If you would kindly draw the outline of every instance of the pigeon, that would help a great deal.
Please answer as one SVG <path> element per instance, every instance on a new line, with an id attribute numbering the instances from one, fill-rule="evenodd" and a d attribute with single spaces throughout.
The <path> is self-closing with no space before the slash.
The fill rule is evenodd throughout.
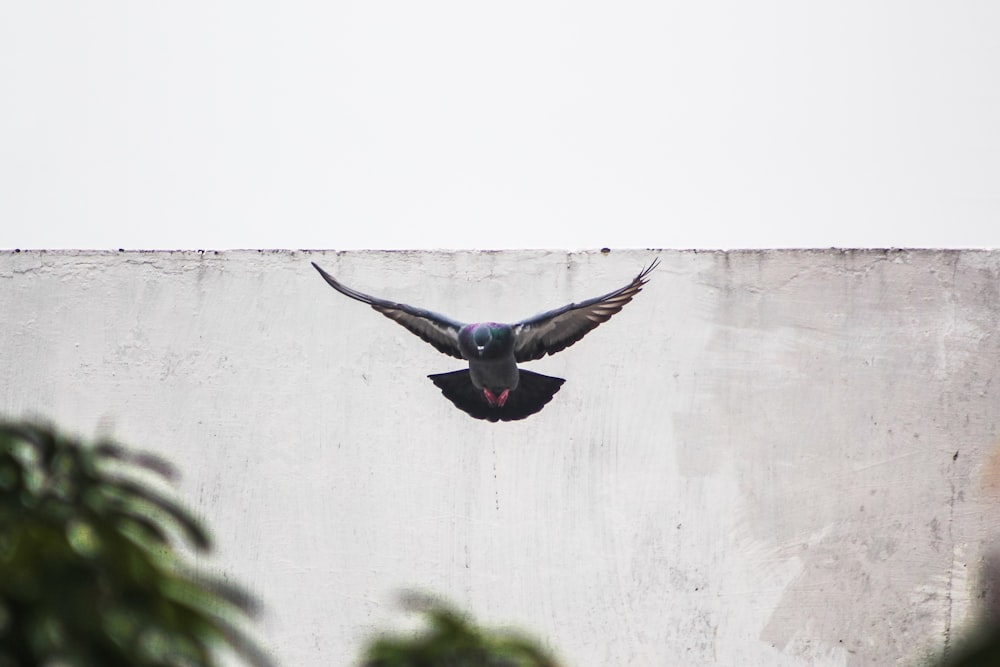
<path id="1" fill-rule="evenodd" d="M 659 262 L 658 257 L 625 286 L 598 297 L 560 307 L 514 323 L 482 322 L 464 323 L 424 309 L 371 296 L 346 286 L 313 262 L 313 266 L 330 286 L 345 296 L 369 305 L 378 312 L 395 321 L 442 353 L 468 362 L 468 369 L 429 375 L 430 379 L 454 405 L 472 417 L 492 422 L 521 420 L 540 411 L 553 397 L 566 380 L 521 369 L 517 364 L 557 353 L 572 345 L 617 313 L 638 294 Z"/>

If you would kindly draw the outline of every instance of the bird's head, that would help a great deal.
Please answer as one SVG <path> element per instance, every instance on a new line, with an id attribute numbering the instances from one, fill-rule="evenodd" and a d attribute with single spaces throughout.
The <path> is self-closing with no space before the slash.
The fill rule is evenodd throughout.
<path id="1" fill-rule="evenodd" d="M 478 359 L 490 359 L 503 357 L 510 353 L 513 347 L 513 332 L 509 325 L 489 322 L 469 325 L 461 330 L 459 336 L 461 345 L 469 358 Z"/>
<path id="2" fill-rule="evenodd" d="M 488 326 L 479 326 L 474 329 L 472 338 L 477 351 L 481 356 L 486 347 L 492 342 L 493 336 L 492 329 Z"/>

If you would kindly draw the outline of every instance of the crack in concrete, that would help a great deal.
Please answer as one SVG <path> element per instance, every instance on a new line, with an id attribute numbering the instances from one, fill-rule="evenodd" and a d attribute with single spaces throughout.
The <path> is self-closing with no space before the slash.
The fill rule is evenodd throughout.
<path id="1" fill-rule="evenodd" d="M 951 494 L 949 500 L 948 533 L 948 540 L 951 551 L 951 557 L 947 577 L 946 600 L 946 612 L 944 632 L 944 645 L 943 650 L 945 658 L 950 654 L 952 632 L 954 621 L 953 617 L 954 599 L 953 585 L 954 587 L 956 561 L 955 552 L 955 543 L 953 531 L 953 527 L 955 512 L 956 490 L 954 480 L 950 479 Z"/>

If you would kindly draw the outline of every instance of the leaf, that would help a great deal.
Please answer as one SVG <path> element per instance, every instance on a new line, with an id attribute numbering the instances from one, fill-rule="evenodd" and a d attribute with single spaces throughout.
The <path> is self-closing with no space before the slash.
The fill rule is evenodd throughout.
<path id="1" fill-rule="evenodd" d="M 258 608 L 252 596 L 238 586 L 199 573 L 173 546 L 178 536 L 202 552 L 210 548 L 210 535 L 194 515 L 171 496 L 139 480 L 149 471 L 169 479 L 177 473 L 165 460 L 105 441 L 93 447 L 60 435 L 48 426 L 0 421 L 0 610 L 0 667 L 15 665 L 70 664 L 80 667 L 217 667 L 217 648 L 228 648 L 254 667 L 272 667 L 270 659 L 241 627 Z"/>
<path id="2" fill-rule="evenodd" d="M 186 535 L 188 540 L 197 548 L 204 551 L 210 550 L 211 546 L 210 536 L 198 522 L 193 515 L 178 504 L 132 480 L 121 478 L 108 478 L 105 483 L 105 489 L 110 494 L 118 494 L 121 499 L 134 506 L 136 510 L 144 509 L 151 512 L 161 512 L 167 515 L 177 527 Z"/>
<path id="3" fill-rule="evenodd" d="M 94 452 L 100 459 L 109 459 L 126 463 L 151 471 L 170 481 L 175 481 L 179 476 L 175 467 L 167 460 L 154 454 L 145 452 L 131 452 L 120 445 L 110 441 L 105 441 L 95 446 Z"/>

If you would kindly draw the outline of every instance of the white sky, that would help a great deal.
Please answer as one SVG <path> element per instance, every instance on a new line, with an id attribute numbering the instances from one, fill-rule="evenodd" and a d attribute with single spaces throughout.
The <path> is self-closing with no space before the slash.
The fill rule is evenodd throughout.
<path id="1" fill-rule="evenodd" d="M 268 248 L 599 247 L 1000 246 L 1000 3 L 913 0 L 610 2 L 380 2 L 63 0 L 0 3 L 0 248 Z"/>

